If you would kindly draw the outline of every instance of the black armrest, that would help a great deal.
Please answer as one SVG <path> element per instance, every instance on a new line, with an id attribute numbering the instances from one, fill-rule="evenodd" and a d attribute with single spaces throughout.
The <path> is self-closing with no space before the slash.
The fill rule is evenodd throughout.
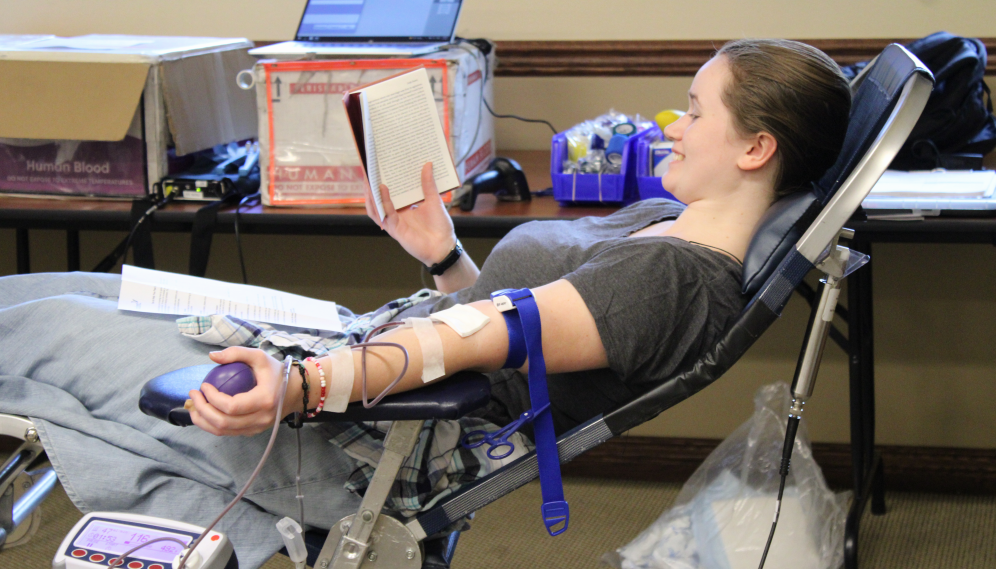
<path id="1" fill-rule="evenodd" d="M 490 384 L 486 376 L 471 372 L 460 372 L 447 379 L 421 389 L 387 396 L 372 409 L 365 409 L 360 402 L 351 404 L 344 413 L 323 412 L 308 422 L 343 421 L 419 420 L 435 418 L 444 419 L 456 419 L 486 404 L 490 398 Z M 199 389 L 204 378 L 215 365 L 208 364 L 179 369 L 149 380 L 142 388 L 139 403 L 140 410 L 146 414 L 179 426 L 188 426 L 192 424 L 189 413 L 183 406 L 190 390 Z"/>
<path id="2" fill-rule="evenodd" d="M 334 422 L 343 421 L 354 422 L 377 421 L 444 419 L 456 419 L 487 404 L 490 399 L 490 383 L 487 377 L 482 374 L 473 372 L 460 372 L 444 380 L 420 389 L 389 395 L 371 409 L 365 409 L 360 401 L 350 404 L 344 413 L 323 412 L 307 422 Z M 376 393 L 369 393 L 370 399 L 376 397 Z"/>

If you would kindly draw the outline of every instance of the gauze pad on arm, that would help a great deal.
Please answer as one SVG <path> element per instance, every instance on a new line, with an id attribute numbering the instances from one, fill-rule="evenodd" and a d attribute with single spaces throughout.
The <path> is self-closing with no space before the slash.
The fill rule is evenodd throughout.
<path id="1" fill-rule="evenodd" d="M 465 338 L 477 332 L 490 322 L 490 318 L 479 311 L 469 306 L 458 304 L 448 309 L 434 313 L 429 316 L 431 320 L 443 323 L 447 325 L 458 333 L 461 337 Z"/>

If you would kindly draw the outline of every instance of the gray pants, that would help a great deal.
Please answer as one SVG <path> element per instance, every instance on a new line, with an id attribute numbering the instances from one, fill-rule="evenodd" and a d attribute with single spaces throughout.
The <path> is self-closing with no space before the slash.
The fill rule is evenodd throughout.
<path id="1" fill-rule="evenodd" d="M 124 511 L 163 517 L 206 526 L 242 488 L 261 456 L 270 432 L 251 437 L 216 437 L 195 427 L 179 428 L 145 415 L 137 409 L 141 386 L 149 379 L 181 367 L 209 363 L 206 353 L 212 348 L 180 336 L 172 317 L 117 310 L 120 281 L 117 275 L 61 273 L 0 277 L 0 413 L 22 414 L 35 420 L 48 455 L 69 497 L 81 511 Z M 269 460 L 244 499 L 219 524 L 218 529 L 230 535 L 242 568 L 258 568 L 283 545 L 273 525 L 284 515 L 298 518 L 294 484 L 298 452 L 292 430 L 282 426 Z M 342 488 L 354 462 L 307 426 L 302 430 L 303 458 L 302 482 L 306 505 L 306 524 L 326 528 L 357 508 L 360 500 Z"/>

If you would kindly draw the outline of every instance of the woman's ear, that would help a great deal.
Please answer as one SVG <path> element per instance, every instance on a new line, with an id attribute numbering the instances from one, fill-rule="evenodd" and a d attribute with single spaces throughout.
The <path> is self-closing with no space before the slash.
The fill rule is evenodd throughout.
<path id="1" fill-rule="evenodd" d="M 761 132 L 754 135 L 747 140 L 748 146 L 736 164 L 743 170 L 751 171 L 758 170 L 767 164 L 772 161 L 777 149 L 777 141 L 773 136 L 766 132 Z"/>

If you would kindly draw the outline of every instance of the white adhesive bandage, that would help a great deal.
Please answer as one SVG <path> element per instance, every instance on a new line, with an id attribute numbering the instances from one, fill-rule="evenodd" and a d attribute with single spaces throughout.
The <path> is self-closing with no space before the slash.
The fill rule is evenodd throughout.
<path id="1" fill-rule="evenodd" d="M 330 358 L 331 376 L 325 401 L 324 410 L 341 413 L 345 411 L 348 406 L 354 383 L 354 366 L 352 352 L 349 346 L 341 346 L 327 353 Z"/>
<path id="2" fill-rule="evenodd" d="M 441 337 L 430 319 L 426 318 L 408 318 L 404 320 L 405 327 L 412 327 L 421 348 L 423 365 L 421 380 L 426 383 L 445 375 L 443 349 Z"/>
<path id="3" fill-rule="evenodd" d="M 461 304 L 457 304 L 450 308 L 430 315 L 431 320 L 440 322 L 447 325 L 458 333 L 461 337 L 465 338 L 477 332 L 490 322 L 490 318 L 474 308 Z"/>

